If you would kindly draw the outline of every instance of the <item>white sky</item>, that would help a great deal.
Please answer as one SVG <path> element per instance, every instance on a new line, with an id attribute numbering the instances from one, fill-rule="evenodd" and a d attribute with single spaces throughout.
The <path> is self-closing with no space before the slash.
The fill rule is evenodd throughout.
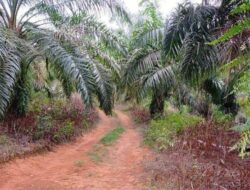
<path id="1" fill-rule="evenodd" d="M 165 16 L 170 14 L 176 7 L 179 3 L 182 3 L 186 1 L 184 0 L 157 0 L 158 4 L 160 8 L 160 11 L 164 17 L 165 19 Z M 139 8 L 139 6 L 138 5 L 141 0 L 124 0 L 125 6 L 133 13 L 134 13 L 138 12 Z M 191 0 L 191 2 L 196 3 L 201 3 L 201 0 Z"/>
<path id="2" fill-rule="evenodd" d="M 172 11 L 176 8 L 178 4 L 183 3 L 188 1 L 186 0 L 154 0 L 157 2 L 160 9 L 160 11 L 163 17 L 163 19 L 167 19 L 167 15 L 170 15 Z M 140 9 L 139 4 L 142 1 L 140 0 L 123 0 L 124 4 L 125 4 L 125 8 L 127 8 L 127 12 L 129 12 L 136 15 L 136 13 L 138 13 Z M 104 17 L 101 17 L 101 21 L 102 21 L 108 25 L 106 26 L 108 26 L 113 29 L 123 28 L 124 30 L 127 30 L 126 26 L 125 29 L 124 26 L 125 25 L 119 25 L 118 23 L 114 22 L 110 22 L 110 18 L 106 16 L 102 16 Z M 189 0 L 190 2 L 195 3 L 200 3 L 203 1 L 201 0 Z"/>

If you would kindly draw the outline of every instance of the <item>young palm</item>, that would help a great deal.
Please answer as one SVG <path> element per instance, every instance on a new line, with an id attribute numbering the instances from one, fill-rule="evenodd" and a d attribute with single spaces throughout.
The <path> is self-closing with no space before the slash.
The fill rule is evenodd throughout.
<path id="1" fill-rule="evenodd" d="M 141 16 L 142 20 L 138 20 L 133 31 L 130 39 L 129 50 L 129 56 L 127 60 L 126 67 L 125 71 L 123 75 L 123 82 L 126 87 L 128 96 L 133 97 L 140 99 L 146 95 L 151 95 L 152 97 L 150 108 L 150 111 L 152 116 L 163 113 L 165 97 L 169 94 L 171 87 L 174 82 L 174 77 L 173 68 L 163 59 L 162 54 L 162 44 L 164 29 L 161 16 L 157 10 L 157 6 L 154 2 L 150 1 L 142 1 L 141 5 L 144 9 Z"/>

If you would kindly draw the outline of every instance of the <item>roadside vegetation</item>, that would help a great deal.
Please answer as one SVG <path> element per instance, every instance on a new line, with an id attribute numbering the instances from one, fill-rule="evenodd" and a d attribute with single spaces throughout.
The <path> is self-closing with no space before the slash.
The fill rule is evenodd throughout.
<path id="1" fill-rule="evenodd" d="M 184 113 L 180 113 L 176 112 L 177 113 L 172 113 L 167 115 L 162 118 L 158 118 L 151 121 L 148 128 L 145 132 L 145 142 L 146 144 L 156 148 L 157 149 L 162 150 L 172 146 L 174 146 L 175 138 L 178 138 L 178 134 L 179 135 L 184 131 L 186 127 L 191 127 L 202 121 L 202 118 L 200 117 Z"/>
<path id="2" fill-rule="evenodd" d="M 96 111 L 94 110 L 86 112 L 79 94 L 72 94 L 68 100 L 65 98 L 54 98 L 50 99 L 44 97 L 44 94 L 40 93 L 35 95 L 35 96 L 28 106 L 30 107 L 25 116 L 21 117 L 16 117 L 12 115 L 8 115 L 0 124 L 0 161 L 7 161 L 17 156 L 23 156 L 28 153 L 34 153 L 38 151 L 49 150 L 51 149 L 53 144 L 63 143 L 71 141 L 77 137 L 90 130 L 91 128 L 98 119 Z"/>

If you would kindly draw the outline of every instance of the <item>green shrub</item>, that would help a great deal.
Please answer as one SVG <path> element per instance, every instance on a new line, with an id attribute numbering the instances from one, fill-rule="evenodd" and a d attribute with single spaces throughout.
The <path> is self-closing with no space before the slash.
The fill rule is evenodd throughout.
<path id="1" fill-rule="evenodd" d="M 53 126 L 52 121 L 53 123 L 53 118 L 50 116 L 46 115 L 44 116 L 42 115 L 37 117 L 37 125 L 36 130 L 33 135 L 33 140 L 35 140 L 44 139 L 47 133 L 48 135 L 52 129 Z"/>
<path id="2" fill-rule="evenodd" d="M 242 111 L 243 112 L 244 112 L 247 117 L 250 117 L 250 101 L 249 97 L 244 97 L 246 98 L 239 98 L 238 102 L 239 102 L 240 107 Z"/>
<path id="3" fill-rule="evenodd" d="M 50 101 L 50 99 L 48 98 L 46 93 L 42 92 L 36 92 L 38 93 L 33 93 L 31 97 L 32 102 L 29 102 L 28 110 L 31 112 L 37 113 L 38 114 L 42 112 L 42 110 L 43 106 L 48 105 Z"/>
<path id="4" fill-rule="evenodd" d="M 59 128 L 59 130 L 55 133 L 54 138 L 55 141 L 60 141 L 61 139 L 65 140 L 69 140 L 74 134 L 74 126 L 72 122 L 71 121 L 67 121 L 63 127 Z"/>
<path id="5" fill-rule="evenodd" d="M 250 153 L 246 151 L 248 146 L 249 146 L 250 142 L 250 118 L 248 118 L 246 123 L 245 124 L 233 127 L 233 130 L 240 132 L 241 136 L 239 141 L 232 147 L 232 150 L 238 150 L 239 152 L 239 156 L 243 158 L 246 156 L 250 156 Z"/>
<path id="6" fill-rule="evenodd" d="M 179 109 L 180 109 L 180 112 L 185 114 L 186 113 L 191 113 L 192 112 L 192 108 L 190 106 L 186 105 L 181 105 Z"/>
<path id="7" fill-rule="evenodd" d="M 5 145 L 9 143 L 9 139 L 8 136 L 4 135 L 0 135 L 0 145 Z"/>
<path id="8" fill-rule="evenodd" d="M 217 107 L 214 107 L 213 109 L 212 116 L 213 120 L 217 123 L 221 124 L 231 122 L 233 120 L 233 116 L 230 114 L 226 114 L 222 111 L 218 109 L 220 108 Z"/>
<path id="9" fill-rule="evenodd" d="M 146 129 L 145 134 L 145 143 L 148 145 L 158 149 L 161 150 L 165 149 L 170 146 L 173 146 L 174 142 L 174 137 L 182 132 L 186 127 L 191 126 L 196 124 L 202 120 L 200 117 L 192 115 L 181 113 L 177 112 L 179 113 L 172 113 L 168 115 L 163 118 L 159 118 L 151 121 L 148 128 Z"/>

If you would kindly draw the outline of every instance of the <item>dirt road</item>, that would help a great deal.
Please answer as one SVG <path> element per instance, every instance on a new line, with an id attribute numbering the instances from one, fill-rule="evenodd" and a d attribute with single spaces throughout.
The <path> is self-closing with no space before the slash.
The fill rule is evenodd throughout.
<path id="1" fill-rule="evenodd" d="M 6 164 L 0 166 L 0 189 L 3 190 L 138 190 L 143 189 L 147 175 L 143 170 L 142 161 L 148 159 L 152 156 L 150 151 L 146 148 L 142 146 L 142 138 L 131 119 L 128 115 L 116 109 L 114 117 L 108 117 L 99 111 L 100 120 L 95 129 L 79 138 L 74 143 L 66 144 L 55 147 L 53 151 L 37 155 L 22 159 L 17 159 Z M 113 144 L 105 148 L 105 152 L 100 160 L 95 159 L 94 154 L 91 156 L 96 146 L 102 137 L 109 131 L 119 125 L 123 126 L 126 130 L 119 139 Z"/>

